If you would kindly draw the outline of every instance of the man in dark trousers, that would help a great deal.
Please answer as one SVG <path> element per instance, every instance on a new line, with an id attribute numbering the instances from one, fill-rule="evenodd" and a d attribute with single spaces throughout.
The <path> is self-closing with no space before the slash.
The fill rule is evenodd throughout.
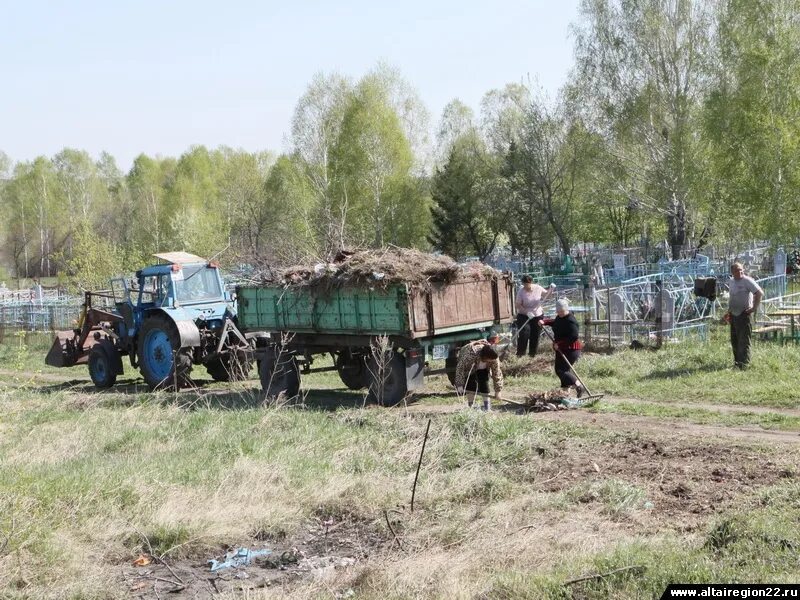
<path id="1" fill-rule="evenodd" d="M 575 364 L 580 358 L 582 346 L 579 336 L 579 324 L 569 309 L 568 299 L 562 298 L 557 301 L 556 308 L 557 316 L 553 318 L 544 318 L 538 322 L 539 328 L 548 325 L 552 327 L 554 340 L 553 347 L 555 354 L 555 371 L 560 380 L 562 389 L 567 390 L 574 385 L 579 399 L 587 392 L 578 381 L 567 361 L 571 364 Z"/>
<path id="2" fill-rule="evenodd" d="M 751 340 L 753 325 L 753 315 L 757 313 L 759 305 L 763 297 L 763 290 L 752 278 L 744 274 L 743 264 L 736 262 L 731 267 L 732 278 L 729 284 L 729 308 L 725 318 L 730 324 L 730 334 L 731 344 L 734 356 L 734 368 L 744 369 L 749 365 Z"/>

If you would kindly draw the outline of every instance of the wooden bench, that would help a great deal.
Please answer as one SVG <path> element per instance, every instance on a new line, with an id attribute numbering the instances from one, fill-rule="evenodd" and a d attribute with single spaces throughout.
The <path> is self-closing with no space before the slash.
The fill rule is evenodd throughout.
<path id="1" fill-rule="evenodd" d="M 757 335 L 758 339 L 763 340 L 769 340 L 767 339 L 777 340 L 780 334 L 784 332 L 787 326 L 785 325 L 770 325 L 757 328 L 753 330 L 753 333 Z"/>

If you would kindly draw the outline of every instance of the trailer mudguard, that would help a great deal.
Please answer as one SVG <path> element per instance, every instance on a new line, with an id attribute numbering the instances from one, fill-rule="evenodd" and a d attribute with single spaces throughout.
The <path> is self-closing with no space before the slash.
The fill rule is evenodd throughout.
<path id="1" fill-rule="evenodd" d="M 406 373 L 406 384 L 409 391 L 421 388 L 424 382 L 425 354 L 424 349 L 420 348 L 413 348 L 405 351 Z"/>

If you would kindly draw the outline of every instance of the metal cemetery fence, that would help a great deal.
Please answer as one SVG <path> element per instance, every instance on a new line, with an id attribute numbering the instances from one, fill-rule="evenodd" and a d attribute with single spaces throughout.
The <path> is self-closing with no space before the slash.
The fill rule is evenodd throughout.
<path id="1" fill-rule="evenodd" d="M 6 332 L 25 331 L 49 331 L 70 329 L 76 326 L 82 307 L 82 300 L 78 298 L 65 298 L 56 300 L 48 299 L 41 302 L 8 301 L 0 302 L 0 339 Z"/>

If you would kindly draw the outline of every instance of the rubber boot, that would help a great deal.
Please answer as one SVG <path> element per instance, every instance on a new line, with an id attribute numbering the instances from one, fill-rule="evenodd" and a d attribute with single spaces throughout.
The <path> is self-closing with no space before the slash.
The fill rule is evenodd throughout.
<path id="1" fill-rule="evenodd" d="M 483 403 L 483 411 L 488 412 L 492 411 L 491 410 L 491 401 L 488 395 L 482 395 Z"/>

